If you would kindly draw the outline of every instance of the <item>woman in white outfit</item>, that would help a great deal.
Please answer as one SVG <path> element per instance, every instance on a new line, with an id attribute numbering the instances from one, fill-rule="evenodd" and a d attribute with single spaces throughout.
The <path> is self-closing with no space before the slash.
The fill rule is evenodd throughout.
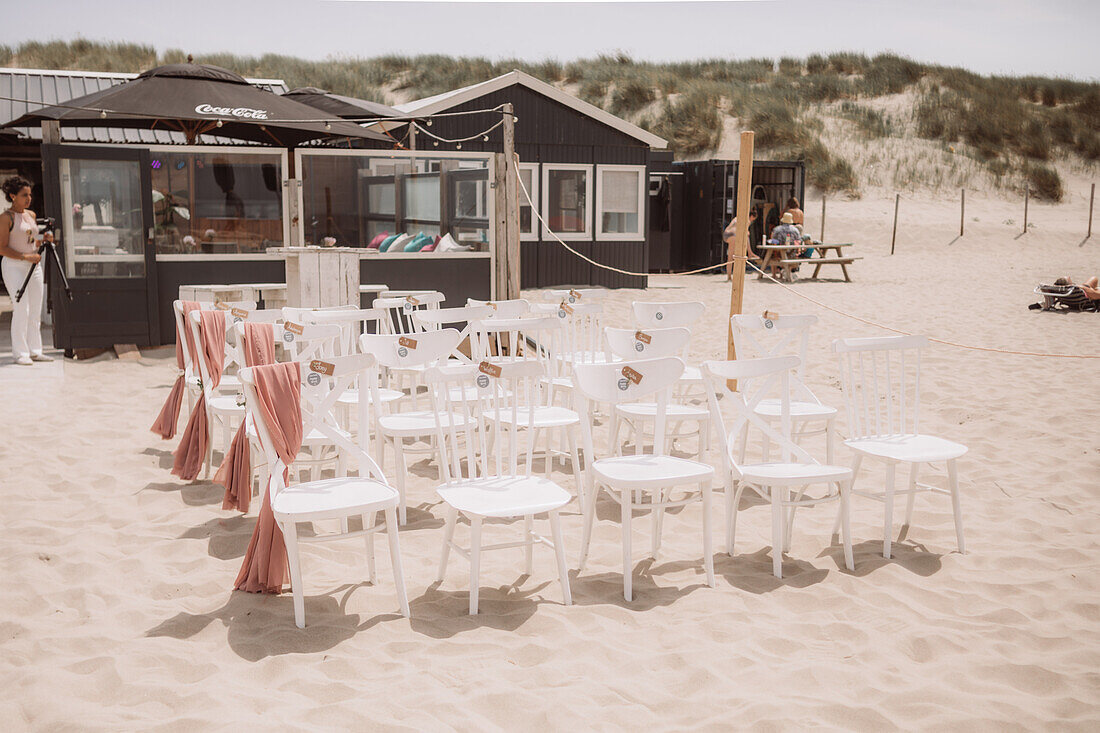
<path id="1" fill-rule="evenodd" d="M 36 267 L 21 300 L 15 303 L 15 298 L 33 264 L 40 261 L 37 244 L 38 232 L 35 214 L 27 208 L 31 202 L 31 183 L 20 175 L 5 179 L 0 188 L 10 203 L 9 209 L 0 214 L 0 266 L 5 287 L 12 301 L 11 343 L 15 364 L 30 365 L 37 361 L 52 361 L 51 357 L 44 355 L 40 330 L 40 323 L 44 292 L 43 266 Z M 45 237 L 52 241 L 52 233 L 47 233 Z"/>

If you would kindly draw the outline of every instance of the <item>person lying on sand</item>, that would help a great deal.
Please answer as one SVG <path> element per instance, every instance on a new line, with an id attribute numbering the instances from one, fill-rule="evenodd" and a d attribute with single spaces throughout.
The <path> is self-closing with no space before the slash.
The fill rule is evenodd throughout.
<path id="1" fill-rule="evenodd" d="M 1058 297 L 1044 295 L 1043 310 L 1052 309 L 1057 302 L 1078 309 L 1093 304 L 1100 300 L 1100 278 L 1093 276 L 1086 280 L 1084 284 L 1076 285 L 1070 277 L 1062 277 L 1055 280 L 1054 285 L 1063 288 L 1068 288 L 1065 294 Z"/>

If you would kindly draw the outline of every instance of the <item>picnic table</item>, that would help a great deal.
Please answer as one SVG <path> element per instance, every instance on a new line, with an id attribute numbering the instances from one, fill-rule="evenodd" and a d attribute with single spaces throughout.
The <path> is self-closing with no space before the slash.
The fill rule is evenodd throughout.
<path id="1" fill-rule="evenodd" d="M 843 248 L 853 246 L 853 243 L 825 243 L 813 242 L 814 253 L 808 258 L 799 258 L 794 254 L 805 246 L 801 243 L 793 245 L 767 244 L 759 246 L 765 253 L 760 268 L 759 280 L 771 267 L 776 267 L 780 270 L 778 279 L 792 282 L 796 277 L 795 268 L 801 265 L 814 265 L 814 270 L 808 279 L 816 279 L 824 265 L 840 265 L 846 282 L 852 282 L 847 267 L 860 257 L 854 257 L 843 252 Z M 830 257 L 830 251 L 836 252 Z"/>

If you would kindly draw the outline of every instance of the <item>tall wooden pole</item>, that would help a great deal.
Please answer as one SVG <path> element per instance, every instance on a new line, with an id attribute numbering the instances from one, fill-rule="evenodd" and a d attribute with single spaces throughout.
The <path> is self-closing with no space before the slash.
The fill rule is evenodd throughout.
<path id="1" fill-rule="evenodd" d="M 1028 212 L 1030 193 L 1030 186 L 1029 182 L 1025 184 L 1024 216 L 1023 233 L 1027 234 L 1028 218 Z"/>
<path id="2" fill-rule="evenodd" d="M 959 235 L 960 237 L 964 235 L 965 219 L 965 188 L 961 188 L 961 201 L 960 224 L 960 230 Z"/>
<path id="3" fill-rule="evenodd" d="M 515 122 L 513 105 L 507 102 L 503 107 L 503 151 L 506 163 L 505 188 L 505 197 L 507 208 L 505 225 L 506 243 L 503 250 L 507 263 L 506 267 L 507 279 L 505 289 L 507 299 L 516 299 L 520 297 L 521 278 L 521 257 L 518 213 L 519 209 L 519 192 L 517 166 L 515 155 Z"/>
<path id="4" fill-rule="evenodd" d="M 751 200 L 754 136 L 753 131 L 745 131 L 741 133 L 738 173 L 737 204 L 736 215 L 738 223 L 735 234 L 734 258 L 730 305 L 730 317 L 742 314 L 745 274 L 745 259 L 748 248 L 749 224 L 749 215 Z M 728 333 L 728 343 L 727 356 L 730 361 L 736 359 L 736 351 L 731 320 L 727 323 Z M 736 380 L 729 380 L 729 388 L 736 390 Z"/>
<path id="5" fill-rule="evenodd" d="M 1091 233 L 1093 218 L 1093 211 L 1095 195 L 1096 185 L 1094 182 L 1091 186 L 1090 199 L 1089 214 L 1088 227 L 1086 239 L 1091 237 Z"/>
<path id="6" fill-rule="evenodd" d="M 822 203 L 821 222 L 819 242 L 824 243 L 825 226 L 826 208 L 826 198 L 823 193 Z"/>
<path id="7" fill-rule="evenodd" d="M 891 243 L 891 255 L 894 255 L 895 248 L 897 225 L 899 204 L 900 200 L 900 193 L 896 193 L 895 202 L 895 207 L 893 223 L 893 229 Z"/>

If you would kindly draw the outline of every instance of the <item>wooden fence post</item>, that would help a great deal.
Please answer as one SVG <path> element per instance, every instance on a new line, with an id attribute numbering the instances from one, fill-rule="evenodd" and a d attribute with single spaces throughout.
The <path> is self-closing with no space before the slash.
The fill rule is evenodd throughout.
<path id="1" fill-rule="evenodd" d="M 1023 231 L 1024 235 L 1027 233 L 1029 200 L 1030 196 L 1030 185 L 1029 182 L 1025 184 L 1024 216 Z"/>
<path id="2" fill-rule="evenodd" d="M 895 250 L 896 235 L 899 205 L 900 199 L 900 193 L 896 193 L 895 200 L 895 207 L 893 223 L 893 229 L 891 243 L 891 255 L 893 255 Z"/>
<path id="3" fill-rule="evenodd" d="M 965 219 L 965 188 L 961 188 L 961 201 L 960 224 L 960 230 L 959 235 L 960 237 L 964 235 Z"/>
<path id="4" fill-rule="evenodd" d="M 1095 194 L 1096 184 L 1092 183 L 1091 185 L 1090 198 L 1089 214 L 1088 227 L 1086 239 L 1091 237 L 1091 233 L 1093 218 L 1093 210 Z"/>
<path id="5" fill-rule="evenodd" d="M 825 228 L 826 206 L 826 198 L 823 193 L 822 203 L 821 224 L 819 241 L 823 243 L 824 241 Z"/>
<path id="6" fill-rule="evenodd" d="M 742 310 L 749 229 L 749 214 L 751 199 L 754 135 L 753 131 L 743 131 L 741 135 L 739 164 L 738 168 L 737 215 L 738 225 L 736 229 L 734 251 L 735 255 L 732 267 L 732 281 L 730 305 L 730 317 L 741 314 Z M 736 350 L 733 335 L 732 321 L 727 321 L 728 337 L 727 359 L 732 360 L 736 359 Z M 737 390 L 736 380 L 728 380 L 728 385 L 731 390 Z"/>

